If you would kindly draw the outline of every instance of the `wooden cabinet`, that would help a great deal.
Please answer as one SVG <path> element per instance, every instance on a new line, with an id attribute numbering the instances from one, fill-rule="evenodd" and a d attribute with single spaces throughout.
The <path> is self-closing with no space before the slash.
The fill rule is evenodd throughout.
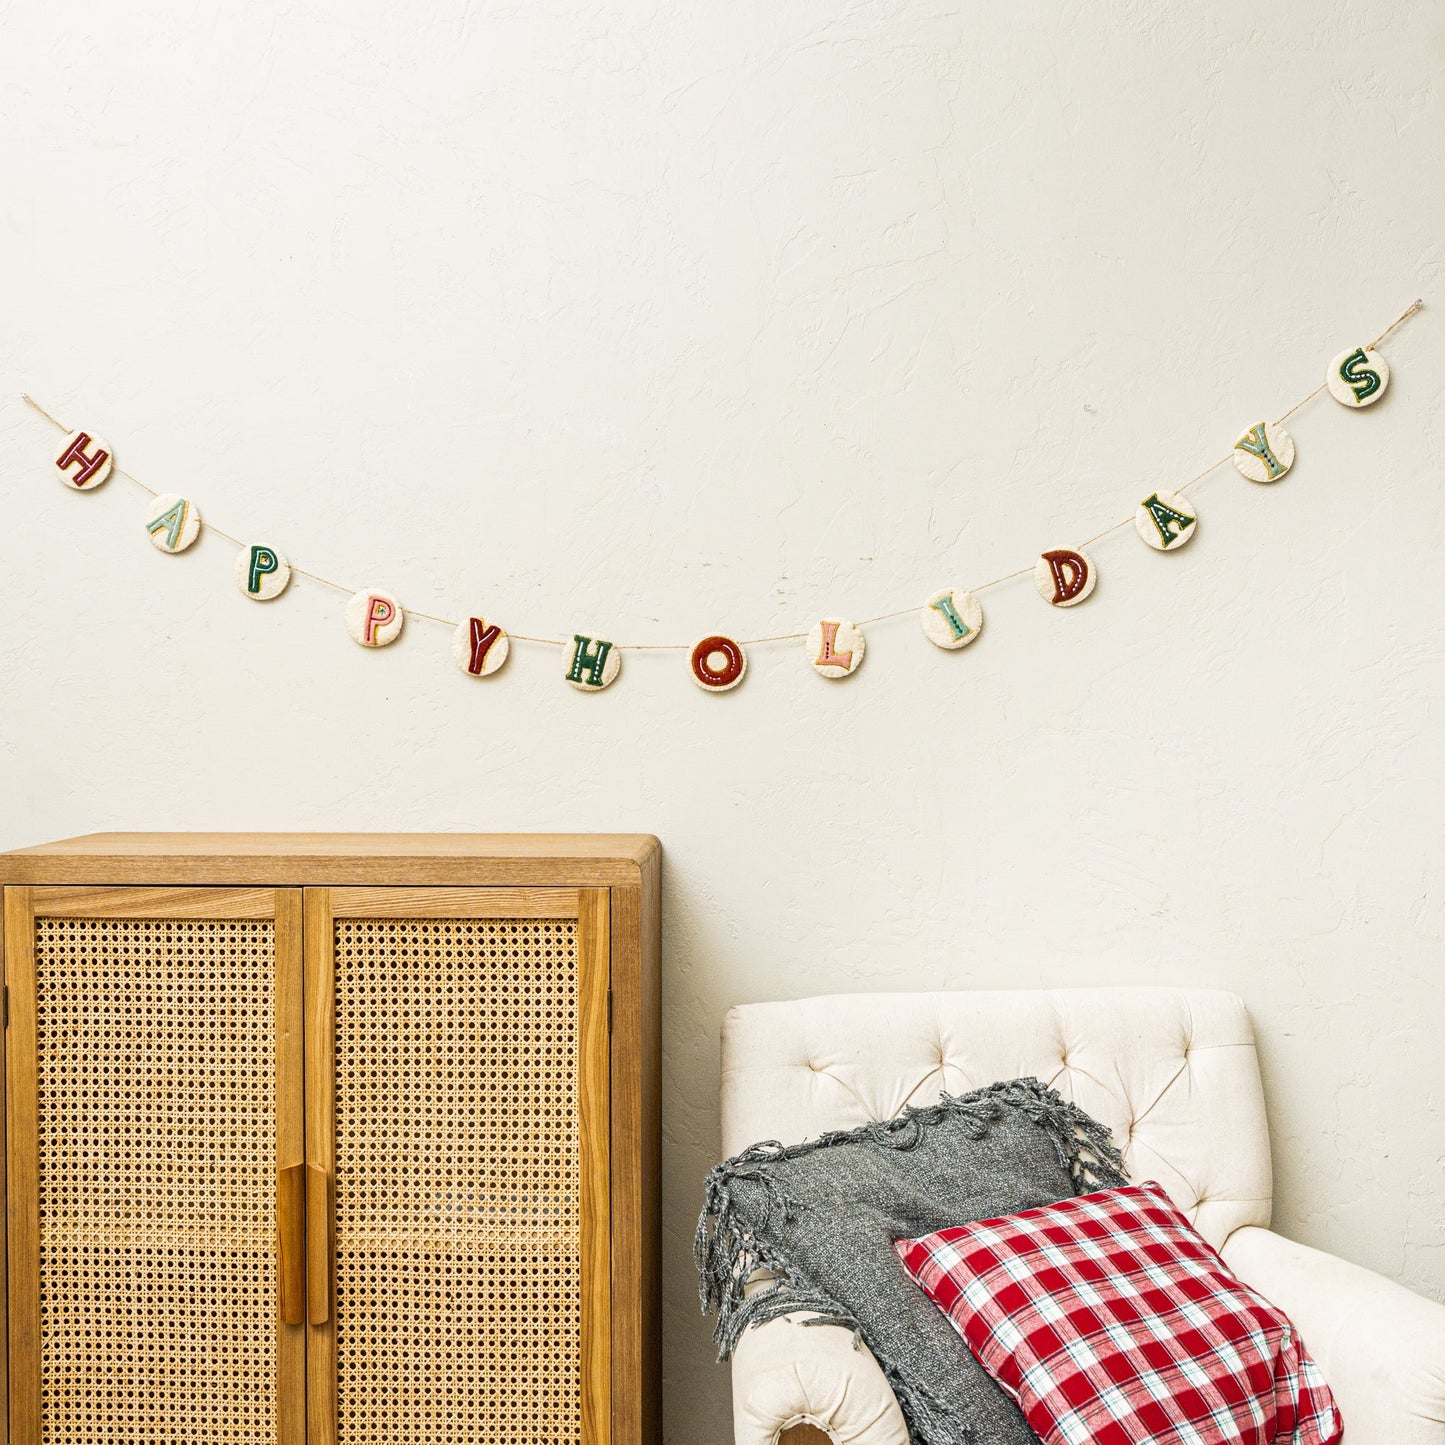
<path id="1" fill-rule="evenodd" d="M 657 1445 L 658 1433 L 658 846 L 653 838 L 429 835 L 100 835 L 2 855 L 6 1000 L 8 1395 L 12 1445 Z"/>

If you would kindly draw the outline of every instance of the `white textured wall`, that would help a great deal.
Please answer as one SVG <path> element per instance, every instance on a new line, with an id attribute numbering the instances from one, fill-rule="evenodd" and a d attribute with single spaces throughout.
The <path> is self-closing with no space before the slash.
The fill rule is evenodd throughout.
<path id="1" fill-rule="evenodd" d="M 830 990 L 1178 981 L 1240 990 L 1260 1031 L 1277 1153 L 1278 1227 L 1438 1295 L 1445 1291 L 1441 822 L 1445 762 L 1440 586 L 1445 290 L 1440 169 L 1445 18 L 1422 3 L 852 4 L 376 3 L 22 3 L 0 11 L 4 339 L 1 349 L 3 844 L 105 828 L 651 829 L 666 843 L 667 1422 L 674 1445 L 722 1445 L 727 1389 L 694 1306 L 687 1238 L 716 1139 L 717 1025 L 733 1002 Z M 1222 472 L 1199 490 L 1200 538 L 1168 558 L 1124 534 L 1101 547 L 1098 594 L 1071 614 L 1050 611 L 1024 582 L 990 593 L 984 639 L 952 657 L 930 649 L 911 619 L 872 628 L 862 674 L 830 686 L 789 646 L 757 650 L 741 690 L 705 697 L 672 654 L 630 654 L 616 688 L 588 698 L 564 686 L 555 653 L 524 646 L 494 683 L 463 680 L 431 624 L 372 654 L 346 640 L 338 597 L 303 581 L 269 609 L 240 598 L 220 538 L 170 560 L 146 545 L 134 488 L 68 496 L 49 474 L 56 436 L 13 398 L 23 387 L 111 438 L 126 466 L 314 567 L 434 611 L 479 608 L 516 630 L 558 634 L 585 623 L 632 642 L 791 630 L 828 611 L 863 616 L 1009 570 L 1120 518 L 1148 488 L 1176 483 L 1318 382 L 1324 360 L 1422 293 L 1438 302 L 1393 338 L 1391 394 L 1359 415 L 1321 399 L 1296 419 L 1297 471 L 1271 490 Z"/>

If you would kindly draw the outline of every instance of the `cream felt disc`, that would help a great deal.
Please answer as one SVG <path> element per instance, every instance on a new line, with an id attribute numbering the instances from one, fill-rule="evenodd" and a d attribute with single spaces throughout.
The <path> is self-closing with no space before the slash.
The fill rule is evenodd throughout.
<path id="1" fill-rule="evenodd" d="M 1281 424 L 1260 422 L 1256 424 L 1241 435 L 1234 445 L 1233 458 L 1237 468 L 1247 479 L 1260 483 L 1271 483 L 1279 480 L 1288 472 L 1295 458 L 1295 446 L 1292 438 Z"/>
<path id="2" fill-rule="evenodd" d="M 742 680 L 746 670 L 747 662 L 745 651 L 735 640 L 720 634 L 714 634 L 700 640 L 691 650 L 689 660 L 689 674 L 698 686 L 707 692 L 723 692 L 736 687 Z"/>
<path id="3" fill-rule="evenodd" d="M 839 619 L 822 619 L 812 627 L 805 641 L 809 662 L 821 676 L 834 680 L 847 677 L 857 670 L 863 659 L 866 645 L 862 631 L 850 621 Z"/>
<path id="4" fill-rule="evenodd" d="M 971 643 L 979 636 L 983 623 L 983 610 L 981 604 L 971 592 L 961 588 L 946 588 L 932 595 L 919 614 L 923 632 L 930 642 L 945 650 L 957 650 Z"/>
<path id="5" fill-rule="evenodd" d="M 146 530 L 152 543 L 160 550 L 169 554 L 177 554 L 189 548 L 199 536 L 202 518 L 194 503 L 183 497 L 173 494 L 163 494 L 152 499 L 147 509 Z"/>
<path id="6" fill-rule="evenodd" d="M 506 631 L 480 617 L 469 617 L 457 626 L 453 636 L 452 657 L 459 669 L 468 676 L 487 677 L 497 672 L 505 663 L 509 654 L 510 642 Z"/>
<path id="7" fill-rule="evenodd" d="M 578 691 L 595 692 L 610 686 L 617 678 L 621 669 L 621 651 L 615 644 L 581 632 L 574 634 L 571 650 L 568 654 L 568 669 L 565 675 L 567 682 Z"/>
<path id="8" fill-rule="evenodd" d="M 1041 597 L 1051 605 L 1063 608 L 1078 605 L 1092 593 L 1097 579 L 1097 570 L 1092 559 L 1080 549 L 1058 548 L 1044 552 L 1035 564 L 1034 575 L 1037 589 Z"/>
<path id="9" fill-rule="evenodd" d="M 1153 549 L 1163 551 L 1175 550 L 1187 544 L 1198 531 L 1198 512 L 1181 493 L 1156 490 L 1143 500 L 1136 510 L 1134 519 L 1136 530 L 1143 541 Z"/>
<path id="10" fill-rule="evenodd" d="M 71 490 L 91 490 L 101 485 L 110 475 L 113 464 L 113 456 L 109 444 L 94 434 L 80 429 L 69 433 L 56 458 L 56 463 L 62 482 Z"/>
<path id="11" fill-rule="evenodd" d="M 1331 361 L 1326 376 L 1326 383 L 1331 394 L 1337 401 L 1351 408 L 1359 408 L 1373 404 L 1381 398 L 1389 382 L 1390 374 L 1388 365 L 1378 351 L 1365 347 L 1357 347 L 1342 353 Z"/>
<path id="12" fill-rule="evenodd" d="M 237 585 L 244 595 L 254 600 L 268 601 L 280 596 L 286 589 L 291 579 L 291 568 L 288 561 L 278 549 L 262 544 L 248 544 L 238 553 L 233 573 Z"/>
<path id="13" fill-rule="evenodd" d="M 380 647 L 390 644 L 400 635 L 406 615 L 399 601 L 391 594 L 379 589 L 365 589 L 354 594 L 348 601 L 345 612 L 348 633 L 358 644 L 369 647 Z"/>

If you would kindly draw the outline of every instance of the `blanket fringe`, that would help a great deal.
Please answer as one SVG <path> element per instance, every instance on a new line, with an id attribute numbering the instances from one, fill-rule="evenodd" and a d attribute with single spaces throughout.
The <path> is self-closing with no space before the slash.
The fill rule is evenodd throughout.
<path id="1" fill-rule="evenodd" d="M 960 1096 L 943 1095 L 935 1104 L 907 1109 L 897 1117 L 786 1146 L 775 1140 L 756 1144 L 711 1170 L 705 1183 L 705 1203 L 698 1220 L 694 1244 L 702 1312 L 717 1312 L 714 1334 L 720 1361 L 731 1356 L 745 1330 L 795 1312 L 807 1314 L 804 1325 L 833 1325 L 851 1330 L 856 1348 L 863 1338 L 860 1323 L 817 1282 L 803 1277 L 797 1267 L 786 1262 L 738 1216 L 732 1189 L 736 1180 L 750 1180 L 762 1190 L 767 1221 L 777 1209 L 787 1221 L 801 1206 L 787 1195 L 768 1166 L 846 1142 L 869 1141 L 881 1147 L 903 1150 L 915 1148 L 930 1127 L 945 1119 L 962 1119 L 971 1138 L 982 1139 L 1006 1109 L 1020 1110 L 1048 1134 L 1078 1193 L 1127 1184 L 1122 1157 L 1107 1128 L 1034 1077 L 995 1083 Z M 912 1433 L 932 1438 L 946 1422 L 967 1435 L 967 1424 L 950 1419 L 951 1412 L 926 1390 L 873 1351 L 898 1399 Z M 760 1269 L 775 1277 L 749 1292 L 746 1285 Z"/>

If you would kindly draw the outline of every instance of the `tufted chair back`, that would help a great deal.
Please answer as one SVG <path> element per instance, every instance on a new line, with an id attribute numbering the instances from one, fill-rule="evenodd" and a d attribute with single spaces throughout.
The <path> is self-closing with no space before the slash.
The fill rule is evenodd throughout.
<path id="1" fill-rule="evenodd" d="M 724 1153 L 729 1156 L 762 1139 L 791 1142 L 893 1116 L 909 1104 L 924 1104 L 999 1080 L 1033 1074 L 1110 1126 L 1134 1180 L 1157 1179 L 1215 1247 L 1242 1225 L 1269 1226 L 1271 1209 L 1271 1163 L 1262 1091 L 1251 1025 L 1239 998 L 1217 990 L 1105 989 L 845 995 L 742 1006 L 729 1012 L 723 1028 L 722 1124 Z"/>

